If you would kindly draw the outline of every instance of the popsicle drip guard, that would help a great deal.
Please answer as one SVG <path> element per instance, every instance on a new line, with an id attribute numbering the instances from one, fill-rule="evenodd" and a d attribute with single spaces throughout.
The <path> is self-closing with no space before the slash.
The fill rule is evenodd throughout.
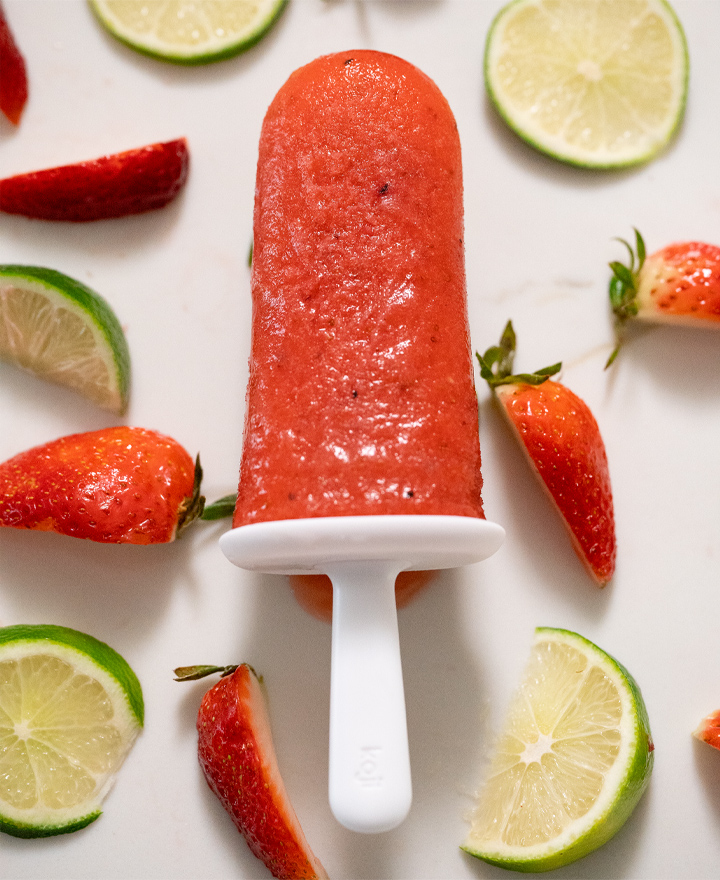
<path id="1" fill-rule="evenodd" d="M 351 830 L 368 833 L 387 831 L 401 823 L 410 809 L 412 794 L 408 741 L 395 594 L 395 578 L 400 571 L 454 568 L 478 562 L 493 554 L 504 540 L 504 529 L 481 518 L 437 515 L 380 515 L 331 517 L 273 521 L 240 526 L 224 534 L 219 541 L 225 556 L 243 570 L 282 574 L 328 574 L 333 584 L 333 609 L 329 765 L 329 796 L 331 808 L 338 821 Z"/>

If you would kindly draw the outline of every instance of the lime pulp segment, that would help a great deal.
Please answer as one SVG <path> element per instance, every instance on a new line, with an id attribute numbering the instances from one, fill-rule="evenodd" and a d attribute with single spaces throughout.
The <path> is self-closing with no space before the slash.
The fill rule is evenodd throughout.
<path id="1" fill-rule="evenodd" d="M 462 848 L 472 855 L 499 866 L 522 871 L 545 871 L 570 863 L 603 845 L 619 830 L 636 805 L 649 780 L 653 762 L 653 751 L 646 709 L 639 688 L 625 668 L 585 638 L 565 630 L 538 628 L 530 657 L 519 689 L 511 702 L 504 727 L 494 752 L 489 772 L 473 814 L 470 832 Z"/>
<path id="2" fill-rule="evenodd" d="M 54 270 L 40 267 L 0 265 L 0 358 L 27 370 L 44 379 L 69 387 L 104 408 L 122 415 L 127 407 L 130 381 L 130 354 L 122 327 L 108 303 L 95 292 L 78 281 Z"/>
<path id="3" fill-rule="evenodd" d="M 168 0 L 90 0 L 91 7 L 102 25 L 116 38 L 137 51 L 164 60 L 183 64 L 205 64 L 233 56 L 255 45 L 275 23 L 289 0 Z"/>
<path id="4" fill-rule="evenodd" d="M 101 814 L 101 805 L 143 724 L 144 708 L 140 683 L 124 659 L 107 645 L 83 633 L 57 626 L 14 626 L 0 629 L 0 830 L 17 837 L 42 837 L 75 831 L 96 819 Z"/>
<path id="5" fill-rule="evenodd" d="M 586 167 L 610 168 L 630 165 L 649 160 L 665 146 L 678 128 L 684 112 L 688 82 L 688 50 L 682 26 L 667 0 L 514 0 L 500 10 L 489 29 L 485 50 L 485 80 L 490 99 L 509 126 L 532 146 L 562 161 Z"/>

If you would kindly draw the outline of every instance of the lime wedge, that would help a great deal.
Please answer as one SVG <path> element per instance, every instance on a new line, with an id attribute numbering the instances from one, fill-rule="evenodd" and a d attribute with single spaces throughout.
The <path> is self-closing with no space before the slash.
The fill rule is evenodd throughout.
<path id="1" fill-rule="evenodd" d="M 139 52 L 167 61 L 183 64 L 205 64 L 233 56 L 249 48 L 259 41 L 277 20 L 289 0 L 188 0 L 89 0 L 92 9 L 101 23 L 114 37 Z"/>
<path id="2" fill-rule="evenodd" d="M 491 101 L 512 130 L 531 145 L 558 160 L 585 167 L 616 168 L 648 161 L 668 143 L 683 118 L 688 84 L 688 53 L 683 28 L 666 0 L 514 0 L 498 12 L 489 29 L 485 50 L 485 82 Z"/>
<path id="3" fill-rule="evenodd" d="M 0 269 L 0 358 L 23 368 L 42 378 L 71 388 L 105 409 L 122 414 L 127 407 L 130 379 L 130 356 L 125 336 L 117 318 L 105 300 L 85 285 L 55 270 L 31 266 L 3 265 Z"/>
<path id="4" fill-rule="evenodd" d="M 653 763 L 653 748 L 646 709 L 639 688 L 628 672 L 614 659 L 580 635 L 564 630 L 539 627 L 520 687 L 511 703 L 485 782 L 472 817 L 471 830 L 462 848 L 472 855 L 501 867 L 521 871 L 546 871 L 579 859 L 608 841 L 629 817 L 649 781 Z"/>
<path id="5" fill-rule="evenodd" d="M 109 646 L 88 635 L 64 627 L 49 625 L 19 625 L 0 629 L 0 831 L 23 838 L 42 837 L 71 832 L 88 825 L 102 813 L 100 807 L 143 724 L 144 709 L 141 686 L 126 661 Z"/>

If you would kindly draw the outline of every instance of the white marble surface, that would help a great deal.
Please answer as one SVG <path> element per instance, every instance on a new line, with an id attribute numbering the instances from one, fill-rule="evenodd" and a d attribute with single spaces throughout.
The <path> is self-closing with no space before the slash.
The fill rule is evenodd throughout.
<path id="1" fill-rule="evenodd" d="M 610 374 L 602 370 L 613 340 L 606 299 L 607 262 L 624 254 L 614 239 L 640 227 L 651 250 L 677 239 L 720 241 L 720 164 L 717 158 L 719 4 L 713 0 L 675 0 L 689 42 L 692 70 L 686 122 L 671 148 L 646 167 L 620 173 L 588 173 L 554 163 L 514 139 L 487 106 L 482 79 L 482 46 L 499 0 L 416 2 L 293 0 L 272 34 L 246 55 L 206 68 L 182 69 L 141 57 L 107 37 L 79 0 L 5 0 L 7 16 L 28 62 L 31 96 L 19 131 L 0 124 L 0 176 L 70 162 L 185 135 L 193 161 L 187 189 L 176 203 L 151 215 L 86 225 L 52 224 L 0 216 L 0 261 L 49 265 L 90 284 L 111 302 L 127 331 L 135 371 L 128 422 L 165 431 L 203 458 L 206 493 L 211 500 L 234 489 L 239 460 L 250 321 L 248 254 L 258 134 L 266 106 L 292 70 L 322 53 L 365 47 L 393 52 L 417 64 L 439 84 L 458 118 L 464 156 L 467 263 L 473 345 L 480 350 L 496 342 L 508 317 L 513 319 L 519 339 L 518 366 L 526 371 L 563 359 L 563 380 L 591 405 L 606 440 L 615 496 L 619 552 L 616 580 L 602 592 L 591 584 L 484 388 L 479 386 L 486 513 L 508 531 L 504 547 L 485 563 L 445 574 L 400 616 L 415 795 L 410 817 L 399 829 L 379 836 L 356 835 L 337 825 L 327 803 L 327 730 L 331 629 L 301 611 L 282 577 L 247 574 L 229 564 L 217 546 L 224 524 L 201 525 L 175 545 L 152 548 L 97 545 L 54 535 L 6 530 L 0 536 L 0 624 L 47 621 L 83 629 L 107 641 L 127 658 L 143 683 L 147 723 L 96 823 L 75 835 L 37 841 L 0 839 L 0 878 L 262 878 L 270 875 L 249 851 L 203 780 L 196 761 L 194 721 L 205 683 L 176 685 L 171 670 L 181 664 L 250 661 L 265 677 L 281 770 L 307 835 L 334 880 L 502 878 L 508 875 L 459 851 L 483 760 L 526 659 L 535 625 L 573 628 L 617 656 L 637 678 L 646 699 L 657 749 L 653 782 L 637 810 L 613 842 L 556 875 L 565 878 L 713 878 L 720 860 L 720 755 L 692 740 L 691 731 L 706 713 L 720 706 L 720 528 L 720 335 L 667 328 L 653 330 L 629 344 Z M 0 459 L 62 434 L 102 427 L 112 419 L 84 401 L 0 363 Z"/>

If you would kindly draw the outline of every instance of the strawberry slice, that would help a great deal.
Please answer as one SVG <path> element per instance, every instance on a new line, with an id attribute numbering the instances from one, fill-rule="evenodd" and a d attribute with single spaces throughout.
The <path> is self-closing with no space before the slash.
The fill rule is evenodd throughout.
<path id="1" fill-rule="evenodd" d="M 2 5 L 0 5 L 0 109 L 12 124 L 18 125 L 28 97 L 28 83 L 25 62 L 17 47 L 12 33 L 8 25 Z"/>
<path id="2" fill-rule="evenodd" d="M 274 877 L 295 880 L 302 878 L 327 878 L 327 873 L 310 848 L 291 804 L 278 767 L 264 695 L 256 673 L 248 664 L 226 667 L 182 667 L 175 670 L 176 680 L 194 680 L 219 671 L 223 677 L 204 695 L 197 718 L 199 761 L 209 786 L 219 799 L 255 856 L 265 864 Z"/>
<path id="3" fill-rule="evenodd" d="M 713 712 L 704 718 L 695 730 L 693 734 L 697 739 L 712 746 L 717 749 L 720 749 L 720 709 Z"/>
<path id="4" fill-rule="evenodd" d="M 610 302 L 615 316 L 618 342 L 608 362 L 608 366 L 616 358 L 625 323 L 631 319 L 682 324 L 720 329 L 720 247 L 708 243 L 693 241 L 671 244 L 646 257 L 645 241 L 635 229 L 635 248 L 622 238 L 618 240 L 628 249 L 629 263 L 611 262 L 612 275 L 609 287 Z"/>
<path id="5" fill-rule="evenodd" d="M 103 543 L 156 544 L 172 541 L 201 512 L 204 500 L 200 493 L 202 470 L 181 445 L 171 438 L 147 429 L 118 426 L 63 437 L 19 454 L 0 465 L 0 526 L 53 532 Z"/>
<path id="6" fill-rule="evenodd" d="M 616 548 L 613 502 L 606 450 L 596 421 L 586 404 L 566 386 L 549 378 L 561 369 L 560 362 L 531 374 L 512 374 L 516 340 L 512 324 L 508 322 L 499 345 L 488 349 L 483 356 L 477 354 L 482 376 L 487 380 L 536 472 L 560 513 L 577 553 L 599 586 L 604 586 L 611 578 L 615 570 Z"/>
<path id="7" fill-rule="evenodd" d="M 36 219 L 79 222 L 116 218 L 159 209 L 174 199 L 186 182 L 189 165 L 189 153 L 186 138 L 154 144 L 88 161 L 31 172 L 0 180 L 0 211 Z"/>

